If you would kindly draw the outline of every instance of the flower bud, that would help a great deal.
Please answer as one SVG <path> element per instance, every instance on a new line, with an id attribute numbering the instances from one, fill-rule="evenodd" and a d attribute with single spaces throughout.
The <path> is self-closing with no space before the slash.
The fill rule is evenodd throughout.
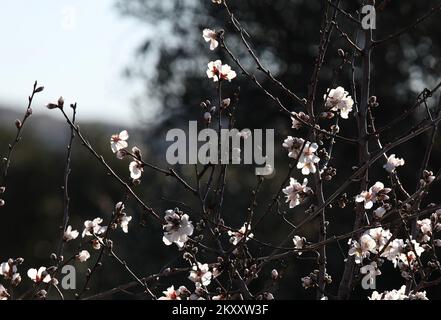
<path id="1" fill-rule="evenodd" d="M 17 129 L 20 129 L 22 125 L 21 121 L 18 119 L 15 120 L 15 125 Z"/>
<path id="2" fill-rule="evenodd" d="M 64 98 L 62 97 L 60 97 L 57 102 L 58 106 L 58 107 L 63 108 L 64 104 Z"/>
<path id="3" fill-rule="evenodd" d="M 279 276 L 279 274 L 277 270 L 275 269 L 273 269 L 271 273 L 272 278 L 273 280 L 277 280 Z"/>

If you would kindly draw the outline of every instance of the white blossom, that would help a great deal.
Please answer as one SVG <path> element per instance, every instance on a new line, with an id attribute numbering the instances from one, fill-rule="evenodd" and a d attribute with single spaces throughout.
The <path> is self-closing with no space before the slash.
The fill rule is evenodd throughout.
<path id="1" fill-rule="evenodd" d="M 377 291 L 374 291 L 369 299 L 370 300 L 404 300 L 408 298 L 405 294 L 406 286 L 404 285 L 398 290 L 386 291 L 382 293 L 378 293 Z"/>
<path id="2" fill-rule="evenodd" d="M 246 237 L 245 241 L 247 241 L 251 238 L 253 238 L 253 234 L 251 233 L 249 233 L 251 230 L 251 225 L 247 223 L 243 223 L 245 224 L 240 228 L 241 229 L 237 232 L 229 230 L 228 233 L 228 234 L 230 237 L 230 241 L 233 245 L 237 245 L 244 237 L 246 232 L 248 232 L 247 239 Z"/>
<path id="3" fill-rule="evenodd" d="M 90 255 L 88 251 L 87 250 L 83 250 L 81 251 L 80 251 L 78 255 L 76 257 L 78 261 L 83 262 L 87 261 L 90 257 Z"/>
<path id="4" fill-rule="evenodd" d="M 304 238 L 301 237 L 296 235 L 296 237 L 295 235 L 293 239 L 294 247 L 297 249 L 301 249 L 303 248 L 305 243 L 304 242 Z M 298 251 L 298 254 L 300 255 L 303 253 L 300 251 Z"/>
<path id="5" fill-rule="evenodd" d="M 376 203 L 379 199 L 379 195 L 381 192 L 381 199 L 387 200 L 389 196 L 385 195 L 391 191 L 389 188 L 384 188 L 384 184 L 380 182 L 376 182 L 368 191 L 363 191 L 358 195 L 356 196 L 355 201 L 359 203 L 364 201 L 364 205 L 365 209 L 370 209 L 372 208 L 374 203 Z"/>
<path id="6" fill-rule="evenodd" d="M 101 235 L 106 232 L 107 228 L 108 227 L 104 226 L 99 225 L 103 222 L 102 218 L 98 217 L 91 221 L 87 219 L 84 223 L 84 227 L 85 227 L 82 234 L 82 237 L 96 235 Z"/>
<path id="7" fill-rule="evenodd" d="M 42 282 L 47 283 L 48 283 L 51 281 L 51 277 L 49 273 L 46 271 L 46 267 L 41 266 L 38 270 L 34 268 L 29 269 L 27 273 L 28 277 L 37 284 Z"/>
<path id="8" fill-rule="evenodd" d="M 180 293 L 179 290 L 175 290 L 173 285 L 170 287 L 166 289 L 168 290 L 164 291 L 163 292 L 164 296 L 161 297 L 157 300 L 181 300 L 180 296 L 179 298 Z"/>
<path id="9" fill-rule="evenodd" d="M 307 177 L 304 179 L 303 184 L 301 184 L 295 179 L 291 177 L 290 179 L 290 183 L 287 187 L 282 190 L 285 194 L 287 199 L 286 198 L 286 202 L 289 202 L 289 208 L 293 208 L 301 203 L 307 195 L 312 193 L 312 189 L 309 187 L 307 187 L 308 181 Z"/>
<path id="10" fill-rule="evenodd" d="M 210 42 L 210 50 L 213 50 L 217 48 L 219 43 L 218 44 L 217 38 L 217 34 L 215 30 L 212 30 L 207 28 L 203 30 L 203 37 L 206 42 Z"/>
<path id="11" fill-rule="evenodd" d="M 79 233 L 77 230 L 72 230 L 72 226 L 69 225 L 66 229 L 63 236 L 64 241 L 68 242 L 69 241 L 76 239 L 78 237 Z"/>
<path id="12" fill-rule="evenodd" d="M 132 179 L 136 180 L 140 179 L 143 172 L 143 164 L 138 160 L 132 160 L 134 161 L 130 162 L 129 167 L 130 175 Z"/>
<path id="13" fill-rule="evenodd" d="M 302 152 L 303 145 L 305 141 L 304 139 L 290 136 L 287 136 L 282 145 L 282 146 L 288 150 L 288 157 L 296 159 L 299 157 L 301 150 Z"/>
<path id="14" fill-rule="evenodd" d="M 164 234 L 163 239 L 164 245 L 170 245 L 174 242 L 178 247 L 182 248 L 187 241 L 188 241 L 188 237 L 192 235 L 194 228 L 191 221 L 189 221 L 189 216 L 180 212 L 177 210 L 167 210 L 165 215 L 165 219 L 167 224 L 163 226 Z"/>
<path id="15" fill-rule="evenodd" d="M 209 268 L 208 264 L 202 264 L 198 262 L 197 264 L 193 266 L 191 271 L 190 272 L 189 279 L 194 282 L 196 283 L 200 283 L 205 286 L 208 286 L 210 283 L 213 275 Z"/>
<path id="16" fill-rule="evenodd" d="M 302 174 L 304 175 L 308 175 L 311 173 L 316 173 L 316 165 L 320 160 L 320 158 L 314 153 L 317 151 L 318 147 L 317 143 L 306 142 L 299 159 L 297 164 L 297 168 L 302 170 Z"/>
<path id="17" fill-rule="evenodd" d="M 237 76 L 236 72 L 232 70 L 230 66 L 226 64 L 222 65 L 222 62 L 219 60 L 215 60 L 217 61 L 212 61 L 207 64 L 208 68 L 206 72 L 208 77 L 208 78 L 213 79 L 214 83 L 220 80 L 226 80 L 230 81 L 233 79 Z"/>
<path id="18" fill-rule="evenodd" d="M 352 246 L 349 251 L 348 254 L 351 256 L 355 255 L 355 262 L 358 264 L 362 263 L 363 259 L 369 256 L 370 252 L 375 253 L 376 253 L 376 249 L 377 245 L 374 239 L 373 240 L 369 234 L 363 234 L 360 238 L 359 242 L 354 240 L 352 242 Z"/>
<path id="19" fill-rule="evenodd" d="M 127 215 L 123 216 L 120 220 L 120 225 L 124 233 L 128 233 L 128 225 L 131 220 L 132 220 L 132 217 L 130 216 L 125 216 Z"/>
<path id="20" fill-rule="evenodd" d="M 383 229 L 382 227 L 376 227 L 378 228 L 373 228 L 368 231 L 369 236 L 376 241 L 376 250 L 381 251 L 386 243 L 387 243 L 392 236 L 391 232 L 387 229 Z"/>
<path id="21" fill-rule="evenodd" d="M 110 140 L 111 146 L 113 153 L 117 153 L 119 151 L 128 147 L 128 145 L 127 141 L 129 137 L 129 135 L 127 131 L 125 129 L 118 134 L 112 135 Z"/>
<path id="22" fill-rule="evenodd" d="M 387 172 L 391 173 L 395 171 L 396 167 L 401 166 L 403 166 L 405 163 L 404 159 L 397 158 L 396 159 L 395 154 L 391 154 L 388 158 L 386 163 L 383 167 Z"/>
<path id="23" fill-rule="evenodd" d="M 324 99 L 326 99 L 325 106 L 329 108 L 333 111 L 340 111 L 340 115 L 343 119 L 347 119 L 349 114 L 352 110 L 354 102 L 352 98 L 348 94 L 343 87 L 339 86 L 339 87 L 330 90 L 328 95 L 324 94 Z"/>

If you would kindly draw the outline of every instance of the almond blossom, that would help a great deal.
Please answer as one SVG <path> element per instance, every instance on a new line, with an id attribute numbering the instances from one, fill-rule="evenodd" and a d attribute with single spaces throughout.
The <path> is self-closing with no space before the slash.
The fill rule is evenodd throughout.
<path id="1" fill-rule="evenodd" d="M 38 270 L 34 268 L 29 269 L 27 273 L 28 277 L 37 284 L 42 282 L 47 283 L 48 283 L 51 281 L 51 277 L 49 273 L 46 271 L 46 267 L 41 266 Z"/>
<path id="2" fill-rule="evenodd" d="M 369 234 L 363 234 L 360 238 L 359 242 L 354 240 L 352 240 L 352 245 L 348 253 L 351 256 L 355 256 L 355 263 L 360 264 L 362 263 L 363 259 L 369 256 L 371 252 L 376 254 L 376 249 L 377 245 L 374 239 L 373 240 Z"/>
<path id="3" fill-rule="evenodd" d="M 359 203 L 364 201 L 364 205 L 365 209 L 370 209 L 374 206 L 372 205 L 378 201 L 376 200 L 386 200 L 390 198 L 386 195 L 392 190 L 389 188 L 385 188 L 383 183 L 379 182 L 377 182 L 368 190 L 370 191 L 364 191 L 360 193 L 360 194 L 356 196 L 355 201 Z"/>
<path id="4" fill-rule="evenodd" d="M 125 129 L 118 134 L 112 135 L 110 140 L 111 146 L 113 153 L 117 153 L 119 151 L 128 147 L 128 145 L 127 141 L 129 137 L 129 135 L 127 131 Z"/>
<path id="5" fill-rule="evenodd" d="M 90 254 L 89 253 L 87 250 L 84 250 L 80 251 L 78 255 L 76 257 L 77 260 L 81 262 L 85 262 L 86 261 L 90 258 Z"/>
<path id="6" fill-rule="evenodd" d="M 352 110 L 354 102 L 352 98 L 348 94 L 343 87 L 340 86 L 336 88 L 329 91 L 328 95 L 324 94 L 325 103 L 325 107 L 329 108 L 333 111 L 340 111 L 340 116 L 344 119 L 348 119 L 348 115 Z"/>
<path id="7" fill-rule="evenodd" d="M 302 184 L 301 184 L 295 179 L 291 177 L 290 179 L 290 183 L 287 187 L 282 190 L 285 194 L 287 199 L 286 198 L 286 202 L 289 202 L 289 208 L 293 208 L 303 202 L 306 197 L 311 194 L 312 194 L 312 190 L 309 186 L 307 188 L 308 180 L 307 178 L 304 179 Z"/>
<path id="8" fill-rule="evenodd" d="M 238 232 L 232 231 L 230 230 L 229 229 L 228 234 L 230 237 L 230 243 L 234 244 L 232 245 L 236 245 L 245 237 L 245 233 L 248 233 L 245 242 L 252 238 L 253 238 L 254 234 L 250 233 L 251 229 L 251 225 L 247 223 L 243 223 L 245 224 L 240 228 Z"/>
<path id="9" fill-rule="evenodd" d="M 130 161 L 129 167 L 130 175 L 132 179 L 136 180 L 140 179 L 143 172 L 143 165 L 139 160 L 135 160 L 131 162 Z"/>
<path id="10" fill-rule="evenodd" d="M 167 290 L 162 293 L 165 295 L 157 299 L 159 300 L 181 300 L 180 296 L 180 292 L 178 288 L 178 290 L 175 290 L 173 285 L 171 287 L 167 288 Z"/>
<path id="11" fill-rule="evenodd" d="M 196 283 L 200 283 L 205 286 L 208 286 L 210 283 L 213 275 L 209 268 L 208 264 L 202 264 L 198 262 L 197 264 L 193 266 L 191 271 L 190 272 L 189 279 L 194 282 Z"/>
<path id="12" fill-rule="evenodd" d="M 287 136 L 282 145 L 284 148 L 288 150 L 288 157 L 296 159 L 299 157 L 301 150 L 302 152 L 303 145 L 305 141 L 304 139 L 290 136 Z"/>
<path id="13" fill-rule="evenodd" d="M 397 158 L 396 159 L 395 154 L 391 154 L 388 158 L 386 163 L 383 167 L 387 172 L 391 173 L 395 171 L 396 167 L 401 166 L 403 166 L 405 163 L 404 159 Z"/>
<path id="14" fill-rule="evenodd" d="M 230 81 L 233 79 L 237 76 L 236 72 L 232 70 L 230 66 L 226 64 L 222 65 L 222 64 L 221 60 L 215 60 L 217 61 L 212 61 L 207 64 L 208 68 L 206 72 L 208 77 L 208 78 L 212 78 L 214 82 L 216 82 L 220 80 L 226 80 Z"/>
<path id="15" fill-rule="evenodd" d="M 302 174 L 304 175 L 308 175 L 311 173 L 316 173 L 317 169 L 316 170 L 316 165 L 320 160 L 320 158 L 314 153 L 317 151 L 318 147 L 317 143 L 312 143 L 308 141 L 307 143 L 306 141 L 305 146 L 304 146 L 297 164 L 297 168 L 302 170 Z"/>
<path id="16" fill-rule="evenodd" d="M 177 209 L 173 210 L 167 210 L 165 216 L 165 220 L 167 224 L 163 226 L 164 233 L 163 240 L 164 244 L 168 246 L 174 243 L 181 249 L 187 241 L 189 236 L 193 235 L 194 228 L 187 214 L 184 214 Z"/>
<path id="17" fill-rule="evenodd" d="M 63 235 L 63 240 L 67 242 L 76 239 L 78 237 L 79 233 L 77 230 L 72 230 L 72 226 L 69 225 L 66 229 Z"/>
<path id="18" fill-rule="evenodd" d="M 91 236 L 95 235 L 98 236 L 103 234 L 106 232 L 107 228 L 106 226 L 102 226 L 100 225 L 103 221 L 103 219 L 98 217 L 91 221 L 87 219 L 84 223 L 84 227 L 85 227 L 82 234 L 82 239 L 86 236 Z"/>
<path id="19" fill-rule="evenodd" d="M 219 43 L 218 44 L 217 37 L 217 33 L 213 30 L 207 28 L 203 30 L 203 37 L 206 42 L 210 42 L 210 50 L 213 50 L 217 48 Z"/>

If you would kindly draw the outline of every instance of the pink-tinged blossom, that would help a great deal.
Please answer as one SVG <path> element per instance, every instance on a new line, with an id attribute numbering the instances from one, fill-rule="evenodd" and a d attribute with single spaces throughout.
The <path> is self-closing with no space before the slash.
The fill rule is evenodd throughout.
<path id="1" fill-rule="evenodd" d="M 333 111 L 340 111 L 340 116 L 344 119 L 348 119 L 349 114 L 352 110 L 354 102 L 352 98 L 348 94 L 343 87 L 340 86 L 336 88 L 329 91 L 328 95 L 324 95 L 325 102 L 325 106 Z"/>
<path id="2" fill-rule="evenodd" d="M 111 146 L 113 153 L 117 153 L 119 151 L 128 147 L 128 145 L 127 141 L 129 137 L 129 135 L 127 131 L 125 129 L 118 134 L 112 135 L 110 140 Z"/>
<path id="3" fill-rule="evenodd" d="M 217 40 L 217 34 L 215 30 L 212 30 L 207 28 L 203 30 L 203 37 L 206 42 L 210 42 L 210 50 L 215 50 L 218 46 L 219 42 Z"/>
<path id="4" fill-rule="evenodd" d="M 320 160 L 320 158 L 314 153 L 317 151 L 318 147 L 317 143 L 306 142 L 304 146 L 297 164 L 297 168 L 301 170 L 303 175 L 308 175 L 311 173 L 316 173 L 317 170 L 316 165 Z"/>
<path id="5" fill-rule="evenodd" d="M 305 141 L 304 139 L 290 136 L 287 136 L 282 145 L 288 152 L 288 157 L 295 159 L 299 157 L 301 150 L 302 152 L 303 145 Z"/>
<path id="6" fill-rule="evenodd" d="M 219 60 L 215 60 L 217 61 L 212 61 L 207 64 L 208 68 L 206 72 L 208 77 L 208 78 L 213 79 L 214 83 L 220 80 L 225 80 L 230 81 L 236 77 L 237 76 L 236 72 L 232 70 L 230 66 L 226 64 L 222 65 L 222 62 Z"/>
<path id="7" fill-rule="evenodd" d="M 51 281 L 51 277 L 49 273 L 46 271 L 46 267 L 41 266 L 38 270 L 34 268 L 29 269 L 27 273 L 28 277 L 37 284 L 42 282 L 44 283 L 48 283 Z"/>
<path id="8" fill-rule="evenodd" d="M 157 300 L 181 300 L 180 296 L 180 292 L 178 288 L 178 290 L 175 290 L 173 285 L 170 287 L 166 289 L 168 290 L 164 291 L 163 292 L 164 296 L 161 297 Z"/>
<path id="9" fill-rule="evenodd" d="M 190 272 L 189 279 L 195 283 L 199 283 L 205 286 L 209 285 L 213 276 L 212 272 L 209 269 L 209 268 L 208 264 L 202 264 L 198 262 L 197 264 L 193 266 L 191 271 Z"/>
<path id="10" fill-rule="evenodd" d="M 245 223 L 240 229 L 238 232 L 233 231 L 229 230 L 228 233 L 228 234 L 230 237 L 230 243 L 233 243 L 231 244 L 236 245 L 245 237 L 245 233 L 247 232 L 247 238 L 244 240 L 247 241 L 252 238 L 253 238 L 253 234 L 249 232 L 251 231 L 251 225 L 247 223 Z"/>
<path id="11" fill-rule="evenodd" d="M 309 186 L 307 188 L 308 180 L 306 177 L 301 185 L 296 179 L 295 179 L 291 177 L 290 180 L 290 184 L 282 190 L 283 192 L 286 196 L 286 202 L 289 202 L 289 208 L 293 208 L 303 202 L 306 197 L 311 194 L 312 194 L 312 190 Z"/>

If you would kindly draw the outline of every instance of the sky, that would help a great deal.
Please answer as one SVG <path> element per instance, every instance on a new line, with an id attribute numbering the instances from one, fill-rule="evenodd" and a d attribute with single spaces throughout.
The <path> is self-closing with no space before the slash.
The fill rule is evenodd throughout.
<path id="1" fill-rule="evenodd" d="M 57 101 L 59 96 L 63 96 L 67 103 L 78 102 L 78 120 L 92 120 L 129 125 L 137 122 L 132 107 L 132 99 L 142 91 L 140 82 L 130 81 L 122 75 L 125 66 L 130 63 L 136 47 L 147 34 L 146 27 L 129 18 L 122 18 L 114 7 L 114 0 L 2 0 L 0 14 L 0 105 L 6 105 L 11 108 L 23 111 L 35 79 L 45 87 L 44 93 L 39 94 L 35 102 L 34 112 L 51 113 L 43 107 L 50 101 Z"/>

